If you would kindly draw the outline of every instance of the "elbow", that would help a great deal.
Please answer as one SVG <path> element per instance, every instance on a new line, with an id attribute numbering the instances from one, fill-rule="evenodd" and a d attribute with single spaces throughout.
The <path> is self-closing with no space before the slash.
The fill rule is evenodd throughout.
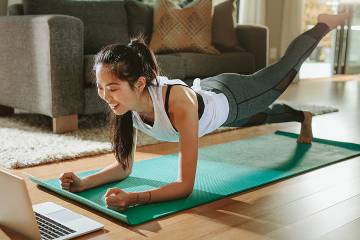
<path id="1" fill-rule="evenodd" d="M 185 198 L 189 197 L 192 193 L 193 189 L 189 190 L 188 190 L 183 193 L 183 197 Z"/>
<path id="2" fill-rule="evenodd" d="M 118 181 L 124 180 L 125 179 L 129 177 L 132 171 L 132 169 L 128 167 L 127 168 L 123 168 L 121 165 L 121 171 L 119 171 L 118 177 Z"/>
<path id="3" fill-rule="evenodd" d="M 175 182 L 174 182 L 176 189 L 177 196 L 180 198 L 185 198 L 192 194 L 194 186 L 194 181 L 187 181 L 179 179 Z"/>
<path id="4" fill-rule="evenodd" d="M 184 185 L 182 186 L 181 195 L 184 199 L 185 198 L 191 195 L 193 191 L 193 185 Z"/>
<path id="5" fill-rule="evenodd" d="M 118 165 L 122 168 L 123 176 L 126 178 L 131 175 L 132 171 L 132 165 L 126 166 L 124 166 L 120 164 Z"/>

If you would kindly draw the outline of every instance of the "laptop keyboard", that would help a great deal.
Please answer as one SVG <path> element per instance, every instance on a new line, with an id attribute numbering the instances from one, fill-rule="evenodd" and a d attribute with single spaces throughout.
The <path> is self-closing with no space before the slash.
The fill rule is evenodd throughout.
<path id="1" fill-rule="evenodd" d="M 40 231 L 41 237 L 46 240 L 49 239 L 54 239 L 68 235 L 74 233 L 75 231 L 65 226 L 46 217 L 45 216 L 35 212 L 36 221 L 37 221 Z"/>

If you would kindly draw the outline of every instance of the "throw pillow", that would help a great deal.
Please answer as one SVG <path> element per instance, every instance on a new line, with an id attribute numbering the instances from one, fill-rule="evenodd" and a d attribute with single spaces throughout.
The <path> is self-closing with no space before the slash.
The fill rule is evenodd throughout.
<path id="1" fill-rule="evenodd" d="M 23 0 L 24 10 L 24 15 L 51 14 L 60 14 L 73 16 L 81 19 L 84 25 L 84 54 L 95 54 L 104 46 L 115 42 L 119 42 L 126 45 L 129 41 L 127 16 L 123 1 L 90 1 L 92 0 L 82 1 L 56 0 Z"/>
<path id="2" fill-rule="evenodd" d="M 211 45 L 212 41 L 212 29 L 211 27 L 213 11 L 212 4 L 212 0 L 198 0 L 190 4 L 184 8 L 181 8 L 170 0 L 158 0 L 154 7 L 154 28 L 152 38 L 150 44 L 150 48 L 156 53 L 162 53 L 184 51 L 197 52 L 213 54 L 220 54 L 220 52 Z"/>
<path id="3" fill-rule="evenodd" d="M 153 26 L 153 7 L 147 4 L 140 2 L 132 0 L 127 0 L 125 6 L 127 14 L 129 33 L 130 37 L 139 36 L 137 35 L 144 34 L 145 36 L 145 41 L 148 45 L 151 39 L 151 38 Z"/>
<path id="4" fill-rule="evenodd" d="M 236 5 L 236 0 L 213 0 L 214 13 L 213 17 L 212 28 L 212 44 L 219 50 L 223 52 L 230 51 L 246 51 L 241 47 L 240 47 L 237 39 L 235 27 L 236 23 L 235 16 L 236 16 L 235 12 L 236 8 L 235 3 Z M 184 0 L 178 4 L 182 7 L 186 6 L 194 0 Z"/>
<path id="5" fill-rule="evenodd" d="M 236 34 L 235 27 L 236 23 L 235 16 L 236 5 L 235 7 L 236 0 L 223 0 L 218 3 L 214 4 L 214 13 L 212 29 L 212 42 L 216 48 L 222 51 L 232 51 L 236 50 L 241 51 L 243 50 L 239 45 Z"/>

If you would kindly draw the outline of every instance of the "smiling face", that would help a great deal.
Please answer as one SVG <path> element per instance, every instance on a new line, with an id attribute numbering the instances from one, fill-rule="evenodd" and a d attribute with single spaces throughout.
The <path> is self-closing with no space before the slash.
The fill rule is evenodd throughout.
<path id="1" fill-rule="evenodd" d="M 116 76 L 114 76 L 106 65 L 100 64 L 96 66 L 96 80 L 98 94 L 109 106 L 116 115 L 122 115 L 131 110 L 134 110 L 139 99 L 140 95 L 137 86 L 131 87 L 128 81 L 123 80 L 119 80 Z"/>

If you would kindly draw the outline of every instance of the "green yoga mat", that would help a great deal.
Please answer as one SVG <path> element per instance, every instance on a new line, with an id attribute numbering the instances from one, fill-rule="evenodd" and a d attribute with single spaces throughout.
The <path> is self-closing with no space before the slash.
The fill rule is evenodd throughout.
<path id="1" fill-rule="evenodd" d="M 264 136 L 200 148 L 195 183 L 193 193 L 188 197 L 183 199 L 151 204 L 134 206 L 123 212 L 118 212 L 105 207 L 103 196 L 108 188 L 116 187 L 126 191 L 142 191 L 160 187 L 176 180 L 178 172 L 178 154 L 171 154 L 134 163 L 132 174 L 122 181 L 104 185 L 78 193 L 72 193 L 61 189 L 58 179 L 42 180 L 31 176 L 32 181 L 61 195 L 79 202 L 128 224 L 133 225 L 142 223 L 183 210 L 187 209 L 262 185 L 302 173 L 343 160 L 360 155 L 360 144 L 331 141 L 316 138 L 311 145 L 296 143 L 297 134 L 277 131 L 276 133 Z M 95 173 L 100 169 L 78 173 L 82 177 Z"/>

